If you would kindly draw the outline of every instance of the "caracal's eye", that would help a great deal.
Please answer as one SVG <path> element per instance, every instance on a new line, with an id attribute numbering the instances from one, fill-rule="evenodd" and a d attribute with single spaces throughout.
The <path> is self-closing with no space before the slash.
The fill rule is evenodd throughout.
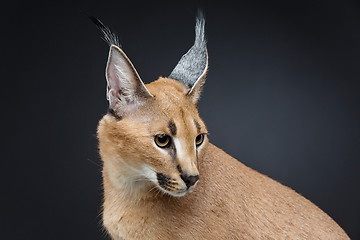
<path id="1" fill-rule="evenodd" d="M 160 135 L 156 135 L 154 139 L 155 142 L 157 146 L 162 147 L 160 148 L 165 148 L 170 146 L 171 140 L 170 136 L 166 135 L 162 135 L 164 134 Z"/>
<path id="2" fill-rule="evenodd" d="M 195 138 L 195 142 L 197 147 L 201 145 L 203 143 L 204 139 L 204 134 L 200 134 Z"/>

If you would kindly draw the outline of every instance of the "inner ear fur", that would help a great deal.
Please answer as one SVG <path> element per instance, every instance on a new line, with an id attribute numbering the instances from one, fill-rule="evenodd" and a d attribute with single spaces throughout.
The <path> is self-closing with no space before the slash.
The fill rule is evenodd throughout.
<path id="1" fill-rule="evenodd" d="M 131 110 L 135 106 L 144 103 L 148 99 L 153 97 L 144 84 L 136 70 L 131 62 L 124 52 L 119 47 L 111 44 L 106 68 L 107 90 L 107 99 L 109 102 L 109 108 L 114 110 L 118 113 L 122 115 Z"/>

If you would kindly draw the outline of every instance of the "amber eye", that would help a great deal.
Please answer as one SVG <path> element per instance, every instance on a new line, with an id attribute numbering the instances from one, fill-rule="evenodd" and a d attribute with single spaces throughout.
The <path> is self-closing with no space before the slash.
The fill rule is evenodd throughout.
<path id="1" fill-rule="evenodd" d="M 196 146 L 199 146 L 203 143 L 204 139 L 204 134 L 199 134 L 196 138 L 195 140 Z"/>
<path id="2" fill-rule="evenodd" d="M 171 140 L 170 136 L 166 135 L 156 135 L 154 139 L 155 142 L 157 146 L 162 147 L 160 148 L 165 148 L 170 146 Z"/>

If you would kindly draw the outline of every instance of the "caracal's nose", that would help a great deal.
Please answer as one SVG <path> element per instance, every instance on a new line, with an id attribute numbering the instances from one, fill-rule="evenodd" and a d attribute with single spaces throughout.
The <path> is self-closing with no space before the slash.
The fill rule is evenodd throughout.
<path id="1" fill-rule="evenodd" d="M 199 175 L 181 175 L 182 180 L 184 181 L 187 187 L 188 188 L 189 188 L 195 184 L 199 179 Z"/>

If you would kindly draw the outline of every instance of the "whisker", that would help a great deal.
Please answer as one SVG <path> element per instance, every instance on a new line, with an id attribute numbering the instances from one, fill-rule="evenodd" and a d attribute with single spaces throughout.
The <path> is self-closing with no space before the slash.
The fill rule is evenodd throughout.
<path id="1" fill-rule="evenodd" d="M 154 190 L 154 189 L 158 189 L 157 188 L 156 184 L 155 186 L 151 188 L 148 192 L 148 193 Z"/>
<path id="2" fill-rule="evenodd" d="M 158 191 L 155 197 L 155 199 L 156 199 L 159 193 L 163 191 L 159 190 L 161 189 L 157 189 Z"/>
<path id="3" fill-rule="evenodd" d="M 88 161 L 101 168 L 102 168 L 102 166 L 89 158 L 87 158 Z"/>

